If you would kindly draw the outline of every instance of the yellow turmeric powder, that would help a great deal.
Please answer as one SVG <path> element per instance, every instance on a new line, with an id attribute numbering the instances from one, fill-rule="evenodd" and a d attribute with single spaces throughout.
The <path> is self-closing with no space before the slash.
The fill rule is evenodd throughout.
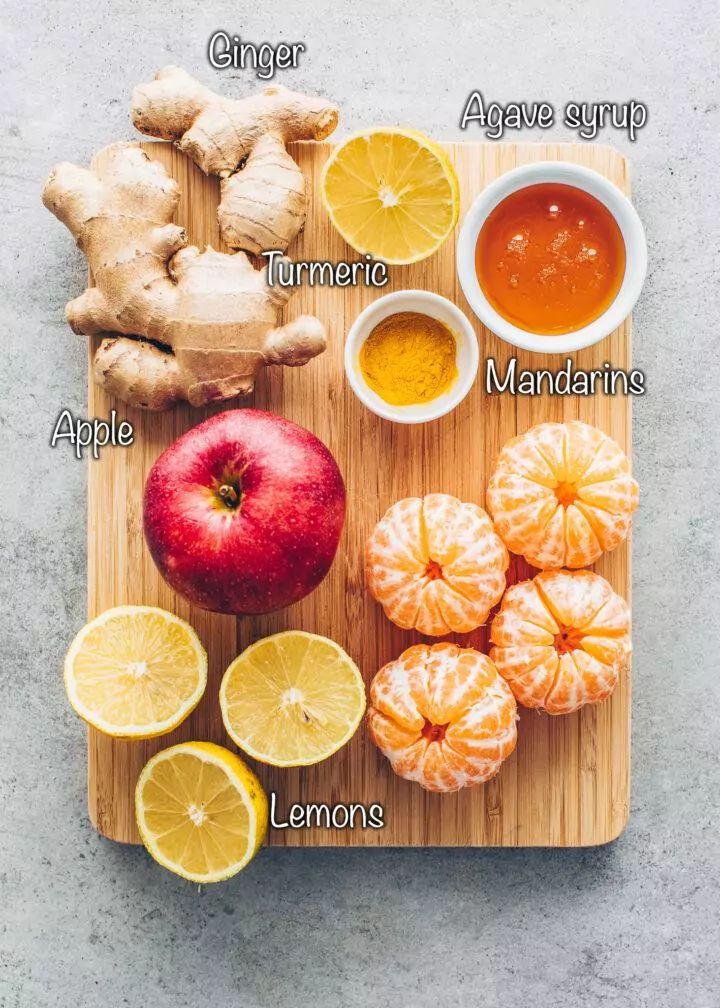
<path id="1" fill-rule="evenodd" d="M 386 318 L 373 329 L 361 348 L 360 355 L 360 368 L 367 383 L 387 404 L 399 406 L 416 405 L 435 399 L 450 387 L 457 376 L 455 337 L 442 322 L 418 312 L 400 312 Z"/>

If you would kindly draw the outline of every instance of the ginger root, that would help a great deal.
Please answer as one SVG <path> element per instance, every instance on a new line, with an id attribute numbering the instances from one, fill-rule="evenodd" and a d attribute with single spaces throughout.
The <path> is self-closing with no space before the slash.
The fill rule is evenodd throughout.
<path id="1" fill-rule="evenodd" d="M 268 286 L 266 270 L 256 272 L 244 251 L 229 255 L 188 245 L 184 229 L 171 223 L 181 192 L 160 163 L 152 161 L 138 146 L 119 143 L 108 150 L 103 168 L 89 170 L 66 163 L 55 166 L 43 190 L 43 204 L 68 227 L 85 256 L 96 285 L 68 304 L 65 313 L 74 332 L 87 335 L 107 332 L 124 334 L 104 339 L 95 356 L 95 379 L 111 393 L 131 405 L 160 411 L 183 399 L 196 406 L 251 393 L 258 371 L 266 364 L 302 365 L 325 349 L 325 331 L 319 320 L 305 315 L 278 329 L 276 315 L 293 291 Z"/>
<path id="2" fill-rule="evenodd" d="M 221 177 L 221 200 L 217 211 L 222 238 L 231 247 L 257 254 L 274 250 L 284 251 L 306 221 L 307 199 L 303 174 L 285 147 L 291 141 L 324 139 L 335 129 L 338 119 L 337 109 L 320 98 L 312 98 L 275 85 L 252 97 L 236 100 L 219 96 L 181 69 L 170 65 L 160 70 L 152 83 L 139 85 L 132 94 L 132 116 L 135 127 L 147 135 L 172 141 L 206 173 Z"/>

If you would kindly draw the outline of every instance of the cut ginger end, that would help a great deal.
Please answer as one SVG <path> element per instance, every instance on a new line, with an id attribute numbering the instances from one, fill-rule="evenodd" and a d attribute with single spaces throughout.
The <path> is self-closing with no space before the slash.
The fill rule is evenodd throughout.
<path id="1" fill-rule="evenodd" d="M 389 619 L 402 628 L 413 629 L 430 636 L 470 632 L 484 623 L 490 611 L 499 601 L 505 589 L 505 573 L 509 562 L 508 553 L 493 527 L 488 515 L 477 505 L 463 502 L 448 494 L 431 494 L 421 498 L 406 498 L 391 506 L 372 532 L 366 547 L 366 575 L 369 588 Z"/>
<path id="2" fill-rule="evenodd" d="M 492 779 L 515 747 L 517 736 L 516 704 L 511 691 L 486 656 L 474 650 L 443 642 L 412 646 L 376 674 L 370 688 L 371 705 L 366 718 L 372 739 L 389 761 L 394 772 L 430 791 L 452 792 Z"/>
<path id="3" fill-rule="evenodd" d="M 489 483 L 487 501 L 497 532 L 510 551 L 522 556 L 532 565 L 542 570 L 585 567 L 595 562 L 603 553 L 614 549 L 627 538 L 638 501 L 638 486 L 631 474 L 629 460 L 617 443 L 597 428 L 579 421 L 564 423 L 542 423 L 506 443 L 500 453 Z"/>
<path id="4" fill-rule="evenodd" d="M 628 664 L 631 652 L 629 607 L 604 578 L 594 572 L 561 570 L 540 573 L 532 580 L 513 585 L 505 594 L 501 607 L 492 624 L 490 657 L 520 704 L 552 714 L 572 713 L 587 704 L 601 702 L 611 695 Z"/>

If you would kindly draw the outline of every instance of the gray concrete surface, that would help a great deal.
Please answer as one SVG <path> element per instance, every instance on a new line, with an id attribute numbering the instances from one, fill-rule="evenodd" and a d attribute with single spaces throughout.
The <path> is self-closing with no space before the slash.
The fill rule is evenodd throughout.
<path id="1" fill-rule="evenodd" d="M 535 1005 L 539 1008 L 717 1006 L 719 961 L 718 730 L 720 623 L 718 341 L 718 28 L 716 3 L 645 0 L 587 4 L 574 0 L 387 3 L 222 3 L 117 1 L 113 5 L 7 0 L 3 5 L 0 291 L 3 391 L 0 401 L 0 535 L 3 621 L 0 690 L 0 1005 L 10 1008 L 218 1005 L 330 1008 Z M 63 323 L 63 304 L 83 288 L 85 266 L 65 232 L 40 205 L 40 183 L 55 160 L 86 161 L 97 147 L 133 135 L 127 110 L 131 87 L 171 60 L 230 91 L 251 87 L 250 74 L 214 74 L 205 61 L 205 39 L 219 26 L 257 41 L 304 40 L 308 54 L 284 82 L 333 95 L 342 105 L 343 131 L 377 122 L 412 123 L 442 138 L 460 138 L 456 122 L 472 87 L 498 100 L 644 100 L 651 120 L 633 146 L 616 134 L 602 136 L 632 157 L 636 204 L 647 228 L 651 268 L 635 321 L 635 363 L 647 371 L 648 395 L 635 405 L 635 464 L 643 495 L 635 536 L 635 671 L 632 816 L 626 834 L 608 848 L 582 851 L 267 851 L 234 882 L 202 892 L 155 867 L 141 849 L 117 847 L 94 834 L 86 816 L 84 732 L 65 704 L 58 667 L 85 610 L 85 469 L 63 449 L 49 450 L 50 431 L 61 407 L 84 413 L 85 349 Z M 559 126 L 551 135 L 572 138 Z"/>

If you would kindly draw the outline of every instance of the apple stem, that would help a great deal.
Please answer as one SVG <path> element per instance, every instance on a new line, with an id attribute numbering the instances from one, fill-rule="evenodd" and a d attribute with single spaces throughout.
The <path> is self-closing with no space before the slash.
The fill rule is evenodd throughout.
<path id="1" fill-rule="evenodd" d="M 223 500 L 227 507 L 232 508 L 236 507 L 239 502 L 239 498 L 237 490 L 231 484 L 222 484 L 219 488 L 218 493 Z"/>

